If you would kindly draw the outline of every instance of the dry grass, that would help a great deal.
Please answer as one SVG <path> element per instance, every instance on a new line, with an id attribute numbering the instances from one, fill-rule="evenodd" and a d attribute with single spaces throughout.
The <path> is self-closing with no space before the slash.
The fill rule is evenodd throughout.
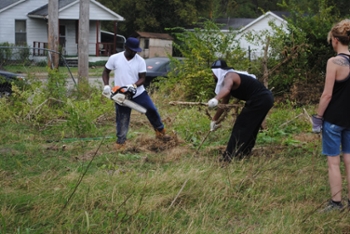
<path id="1" fill-rule="evenodd" d="M 159 97 L 154 97 L 172 140 L 167 142 L 157 140 L 145 116 L 133 112 L 131 120 L 129 136 L 126 149 L 122 152 L 116 151 L 113 147 L 115 139 L 102 137 L 89 140 L 76 139 L 65 141 L 46 142 L 47 135 L 20 124 L 4 123 L 0 150 L 1 158 L 0 171 L 1 233 L 184 233 L 350 233 L 349 212 L 325 214 L 317 212 L 325 205 L 329 197 L 326 160 L 320 153 L 320 139 L 318 135 L 310 134 L 305 127 L 309 124 L 305 118 L 294 118 L 303 110 L 274 109 L 269 115 L 267 123 L 268 128 L 259 134 L 259 139 L 250 158 L 242 160 L 234 160 L 231 164 L 224 166 L 218 160 L 225 147 L 231 124 L 231 116 L 223 122 L 223 127 L 208 136 L 207 140 L 203 142 L 209 123 L 204 109 L 168 107 Z M 114 112 L 113 110 L 97 117 L 96 124 L 103 129 L 104 136 L 114 135 Z"/>

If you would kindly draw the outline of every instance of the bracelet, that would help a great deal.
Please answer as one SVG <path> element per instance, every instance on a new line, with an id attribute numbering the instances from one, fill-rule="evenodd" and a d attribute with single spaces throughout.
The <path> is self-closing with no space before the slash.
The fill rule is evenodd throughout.
<path id="1" fill-rule="evenodd" d="M 136 90 L 137 86 L 136 83 L 135 85 L 134 83 L 133 86 Z"/>

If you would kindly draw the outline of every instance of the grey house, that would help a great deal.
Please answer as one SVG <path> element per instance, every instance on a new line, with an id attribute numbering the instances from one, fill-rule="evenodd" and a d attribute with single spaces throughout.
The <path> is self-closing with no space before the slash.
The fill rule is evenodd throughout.
<path id="1" fill-rule="evenodd" d="M 48 0 L 0 0 L 0 43 L 6 42 L 17 45 L 26 45 L 35 48 L 43 48 L 47 47 L 48 37 Z M 101 42 L 101 21 L 114 21 L 116 26 L 118 21 L 124 21 L 123 17 L 94 0 L 90 0 L 89 47 L 89 55 L 94 55 L 98 56 L 103 55 L 107 56 L 117 51 L 116 46 L 117 35 L 115 26 L 114 38 L 114 42 Z M 76 56 L 78 53 L 78 42 L 79 0 L 58 0 L 59 36 L 60 45 L 64 54 L 70 56 Z M 43 50 L 33 50 L 33 56 L 42 56 Z"/>

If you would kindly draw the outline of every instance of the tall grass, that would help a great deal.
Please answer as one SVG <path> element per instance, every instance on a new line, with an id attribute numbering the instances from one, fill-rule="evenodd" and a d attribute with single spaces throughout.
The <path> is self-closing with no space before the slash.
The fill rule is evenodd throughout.
<path id="1" fill-rule="evenodd" d="M 0 233 L 198 233 L 350 233 L 349 212 L 318 213 L 330 197 L 327 175 L 326 158 L 320 154 L 320 136 L 310 133 L 310 125 L 304 112 L 313 112 L 314 106 L 298 108 L 277 103 L 267 117 L 267 129 L 259 133 L 258 140 L 251 157 L 240 161 L 235 160 L 225 167 L 217 161 L 228 139 L 234 119 L 230 114 L 223 122 L 221 128 L 205 137 L 209 129 L 209 121 L 204 108 L 169 105 L 160 89 L 151 95 L 156 104 L 166 125 L 167 132 L 178 139 L 176 143 L 162 147 L 163 143 L 155 140 L 153 131 L 144 115 L 133 113 L 128 138 L 128 151 L 119 153 L 113 148 L 115 131 L 113 103 L 100 97 L 100 91 L 92 89 L 88 96 L 67 96 L 63 105 L 45 102 L 45 92 L 37 92 L 30 103 L 25 101 L 29 94 L 23 92 L 8 99 L 0 100 L 1 113 L 0 164 L 0 184 L 1 192 Z M 14 98 L 22 100 L 20 109 Z"/>

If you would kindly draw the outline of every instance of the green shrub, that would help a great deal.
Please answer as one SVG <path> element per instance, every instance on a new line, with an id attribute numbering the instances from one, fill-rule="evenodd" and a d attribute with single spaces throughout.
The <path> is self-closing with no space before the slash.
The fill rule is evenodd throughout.
<path id="1" fill-rule="evenodd" d="M 229 33 L 225 33 L 221 32 L 219 27 L 212 21 L 207 21 L 203 23 L 203 28 L 197 28 L 193 31 L 182 30 L 175 33 L 177 42 L 174 45 L 175 49 L 179 51 L 185 59 L 178 67 L 177 71 L 169 74 L 165 85 L 161 83 L 159 85 L 170 93 L 182 97 L 186 100 L 205 100 L 212 97 L 215 85 L 212 77 L 212 73 L 210 69 L 211 64 L 219 58 L 223 58 L 227 61 L 228 65 L 233 67 L 238 70 L 246 70 L 248 66 L 249 62 L 245 51 L 241 50 L 239 46 L 239 42 L 235 39 L 236 33 L 231 30 Z M 180 29 L 172 29 L 178 31 Z"/>
<path id="2" fill-rule="evenodd" d="M 106 63 L 107 60 L 103 60 L 101 61 L 89 62 L 89 67 L 95 66 L 98 67 L 102 67 L 100 66 L 104 67 Z"/>
<path id="3" fill-rule="evenodd" d="M 48 65 L 47 61 L 46 60 L 43 60 L 36 62 L 35 65 L 41 67 L 47 67 Z"/>
<path id="4" fill-rule="evenodd" d="M 48 68 L 48 77 L 46 93 L 47 97 L 52 98 L 50 99 L 55 99 L 59 102 L 56 102 L 57 104 L 66 102 L 65 101 L 67 96 L 66 83 L 66 77 L 56 69 L 53 70 Z"/>
<path id="5" fill-rule="evenodd" d="M 5 62 L 6 61 L 10 59 L 11 59 L 12 53 L 12 48 L 11 48 L 9 43 L 7 42 L 3 42 L 5 43 L 0 43 L 0 67 L 2 67 L 2 66 Z"/>

